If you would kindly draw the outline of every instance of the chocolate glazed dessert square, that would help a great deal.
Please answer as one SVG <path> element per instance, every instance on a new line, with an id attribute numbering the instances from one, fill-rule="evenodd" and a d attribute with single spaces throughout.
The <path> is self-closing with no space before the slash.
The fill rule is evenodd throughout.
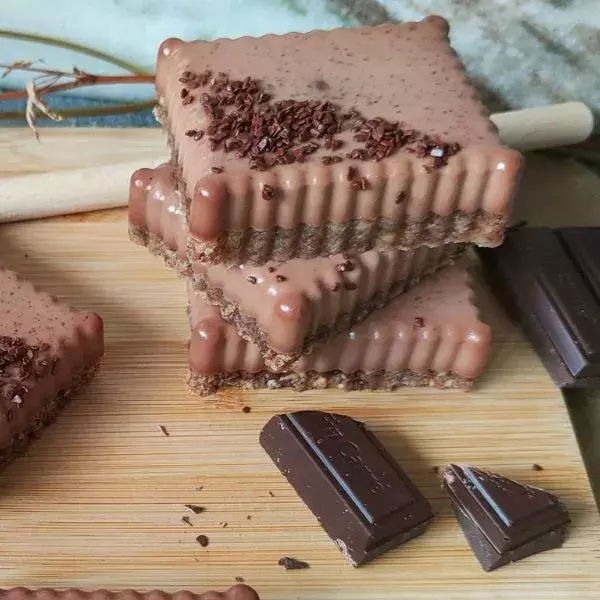
<path id="1" fill-rule="evenodd" d="M 235 266 L 194 264 L 190 269 L 186 253 L 186 227 L 181 195 L 177 190 L 172 165 L 166 164 L 154 169 L 140 169 L 131 177 L 129 212 L 130 237 L 137 243 L 146 246 L 152 253 L 163 257 L 167 265 L 176 268 L 181 275 L 193 275 L 193 285 L 206 302 L 218 306 L 223 319 L 234 327 L 240 336 L 258 346 L 268 367 L 275 371 L 283 371 L 302 356 L 310 353 L 315 346 L 345 331 L 437 269 L 451 263 L 465 251 L 465 245 L 449 244 L 437 248 L 421 247 L 411 250 L 370 251 L 360 254 L 348 253 L 310 259 L 293 259 L 284 263 L 271 261 L 262 266 L 240 265 Z"/>
<path id="2" fill-rule="evenodd" d="M 157 114 L 167 132 L 189 227 L 189 257 L 205 263 L 252 264 L 354 252 L 469 242 L 493 247 L 501 243 L 521 167 L 522 157 L 501 143 L 448 40 L 448 23 L 440 17 L 429 17 L 421 22 L 263 37 L 186 42 L 173 38 L 164 41 L 158 51 L 156 85 L 158 101 Z"/>
<path id="3" fill-rule="evenodd" d="M 359 566 L 423 533 L 433 517 L 430 505 L 397 463 L 364 424 L 342 415 L 313 411 L 303 411 L 274 416 L 261 431 L 259 442 L 352 566 Z"/>
<path id="4" fill-rule="evenodd" d="M 569 518 L 566 506 L 555 496 L 539 488 L 522 484 L 497 474 L 468 465 L 449 465 L 443 472 L 443 488 L 450 497 L 455 514 L 472 549 L 484 570 L 489 571 L 522 559 L 528 556 L 561 546 L 564 540 L 566 528 Z"/>
<path id="5" fill-rule="evenodd" d="M 435 386 L 439 388 L 470 389 L 483 370 L 490 355 L 492 334 L 490 328 L 480 321 L 467 271 L 458 264 L 440 270 L 371 314 L 347 332 L 339 333 L 326 344 L 319 345 L 309 354 L 304 355 L 286 370 L 276 372 L 268 368 L 258 346 L 240 337 L 234 327 L 224 322 L 218 308 L 208 304 L 188 279 L 191 337 L 189 351 L 189 384 L 193 392 L 203 395 L 210 394 L 226 386 L 272 389 L 290 387 L 297 390 L 320 389 L 330 386 L 350 390 L 373 389 L 392 389 L 405 386 Z"/>
<path id="6" fill-rule="evenodd" d="M 59 302 L 54 298 L 35 289 L 33 285 L 11 272 L 0 268 L 0 469 L 25 452 L 30 442 L 39 436 L 42 429 L 53 421 L 74 392 L 89 381 L 96 372 L 104 350 L 102 319 L 94 313 L 79 312 Z"/>

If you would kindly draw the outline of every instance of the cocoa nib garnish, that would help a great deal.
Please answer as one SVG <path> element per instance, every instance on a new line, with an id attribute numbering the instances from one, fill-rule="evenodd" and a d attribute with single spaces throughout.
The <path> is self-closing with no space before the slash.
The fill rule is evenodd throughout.
<path id="1" fill-rule="evenodd" d="M 283 282 L 287 281 L 288 278 L 285 276 L 278 274 L 275 277 L 276 281 L 279 282 Z"/>
<path id="2" fill-rule="evenodd" d="M 353 270 L 354 270 L 354 263 L 350 260 L 346 260 L 345 262 L 337 264 L 335 267 L 337 271 L 342 272 L 349 272 Z"/>
<path id="3" fill-rule="evenodd" d="M 250 275 L 245 279 L 251 284 L 256 284 L 257 282 L 257 278 L 254 276 Z"/>
<path id="4" fill-rule="evenodd" d="M 414 323 L 417 327 L 421 328 L 425 326 L 425 322 L 423 318 L 421 317 L 415 317 L 414 319 Z"/>
<path id="5" fill-rule="evenodd" d="M 396 196 L 395 200 L 395 204 L 398 205 L 405 201 L 407 196 L 407 195 L 405 191 L 400 191 Z"/>
<path id="6" fill-rule="evenodd" d="M 245 579 L 241 576 L 236 576 L 235 579 L 236 582 L 240 583 L 244 583 Z"/>
<path id="7" fill-rule="evenodd" d="M 275 99 L 265 91 L 262 81 L 248 77 L 242 80 L 231 79 L 227 73 L 212 74 L 210 69 L 198 75 L 186 69 L 178 79 L 185 86 L 180 91 L 183 105 L 191 103 L 195 99 L 189 90 L 202 89 L 199 97 L 213 141 L 209 146 L 213 151 L 222 147 L 226 153 L 235 152 L 237 157 L 248 159 L 250 168 L 262 171 L 277 165 L 304 162 L 306 158 L 321 148 L 336 151 L 345 143 L 335 136 L 342 132 L 351 130 L 354 145 L 345 156 L 352 159 L 380 161 L 402 148 L 427 161 L 424 168 L 432 169 L 444 166 L 450 157 L 462 149 L 459 144 L 446 142 L 438 136 L 433 136 L 417 131 L 406 124 L 381 118 L 367 119 L 356 109 L 345 111 L 329 101 L 319 100 Z M 322 157 L 323 164 L 331 164 L 343 159 L 334 155 Z M 329 84 L 317 79 L 313 85 L 320 90 Z"/>
<path id="8" fill-rule="evenodd" d="M 284 567 L 285 570 L 294 570 L 305 569 L 310 567 L 309 563 L 287 556 L 283 556 L 285 557 L 280 558 L 278 562 L 279 565 Z"/>
<path id="9" fill-rule="evenodd" d="M 262 190 L 262 198 L 266 200 L 270 200 L 274 198 L 275 194 L 275 189 L 271 186 L 267 184 L 264 184 Z"/>
<path id="10" fill-rule="evenodd" d="M 190 510 L 195 514 L 200 514 L 205 511 L 205 507 L 203 506 L 192 504 L 185 504 L 184 507 Z"/>
<path id="11" fill-rule="evenodd" d="M 219 166 L 214 166 L 212 167 L 211 168 L 211 172 L 215 174 L 218 174 L 223 172 L 224 170 L 224 168 Z"/>
<path id="12" fill-rule="evenodd" d="M 356 177 L 358 178 L 352 180 L 351 183 L 351 187 L 356 190 L 363 191 L 368 189 L 369 185 L 369 184 L 368 180 L 364 177 Z"/>
<path id="13" fill-rule="evenodd" d="M 207 536 L 205 535 L 200 535 L 196 537 L 196 538 L 197 543 L 201 546 L 204 547 L 208 546 L 209 542 L 209 540 Z"/>

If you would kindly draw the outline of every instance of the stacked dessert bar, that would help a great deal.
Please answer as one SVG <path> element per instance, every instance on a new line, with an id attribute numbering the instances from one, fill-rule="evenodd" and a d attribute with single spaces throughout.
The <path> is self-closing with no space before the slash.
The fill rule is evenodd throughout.
<path id="1" fill-rule="evenodd" d="M 224 386 L 318 388 L 334 385 L 350 389 L 426 385 L 469 388 L 485 366 L 491 338 L 489 328 L 479 321 L 464 267 L 451 265 L 470 243 L 492 247 L 502 241 L 522 162 L 519 154 L 502 145 L 448 41 L 448 24 L 440 17 L 429 17 L 422 22 L 231 40 L 185 42 L 169 38 L 159 48 L 157 68 L 158 117 L 168 135 L 171 161 L 155 169 L 142 169 L 132 175 L 130 193 L 130 235 L 187 278 L 191 336 L 189 363 L 191 389 L 205 395 Z"/>

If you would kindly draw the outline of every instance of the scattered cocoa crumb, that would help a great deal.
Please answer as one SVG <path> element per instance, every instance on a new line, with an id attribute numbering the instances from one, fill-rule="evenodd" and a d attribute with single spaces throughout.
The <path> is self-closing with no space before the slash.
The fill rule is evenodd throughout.
<path id="1" fill-rule="evenodd" d="M 535 462 L 532 466 L 532 470 L 537 471 L 541 471 L 545 469 L 540 465 L 536 463 Z"/>
<path id="2" fill-rule="evenodd" d="M 271 497 L 275 497 L 275 495 L 272 491 L 268 491 L 269 496 Z"/>
<path id="3" fill-rule="evenodd" d="M 222 528 L 227 528 L 228 524 L 228 522 L 223 522 L 221 525 Z"/>
<path id="4" fill-rule="evenodd" d="M 434 474 L 438 474 L 440 470 L 439 466 L 434 466 L 432 467 L 432 471 Z"/>
<path id="5" fill-rule="evenodd" d="M 169 431 L 167 429 L 164 425 L 159 425 L 158 427 L 164 436 L 169 437 L 170 435 Z"/>
<path id="6" fill-rule="evenodd" d="M 200 484 L 198 484 L 195 489 L 195 490 L 199 492 L 203 491 L 204 487 L 204 485 Z"/>
<path id="7" fill-rule="evenodd" d="M 236 576 L 235 579 L 236 582 L 240 583 L 244 583 L 245 579 L 244 578 L 240 576 Z"/>
<path id="8" fill-rule="evenodd" d="M 345 260 L 345 262 L 337 264 L 335 267 L 337 271 L 342 272 L 350 272 L 354 270 L 354 263 L 350 260 Z"/>
<path id="9" fill-rule="evenodd" d="M 193 504 L 185 504 L 184 506 L 195 514 L 200 514 L 204 512 L 206 510 L 204 506 L 197 505 Z"/>
<path id="10" fill-rule="evenodd" d="M 279 565 L 284 567 L 285 570 L 294 570 L 305 569 L 310 567 L 309 563 L 287 556 L 283 556 L 285 557 L 280 558 L 278 562 Z"/>
<path id="11" fill-rule="evenodd" d="M 353 180 L 358 176 L 358 172 L 356 168 L 352 166 L 349 166 L 346 172 L 346 178 L 349 182 Z"/>
<path id="12" fill-rule="evenodd" d="M 415 317 L 414 319 L 414 323 L 417 327 L 421 328 L 425 326 L 425 322 L 423 318 L 421 317 Z"/>
<path id="13" fill-rule="evenodd" d="M 267 184 L 264 184 L 262 190 L 262 198 L 266 200 L 270 200 L 274 198 L 275 194 L 275 191 L 273 187 Z"/>
<path id="14" fill-rule="evenodd" d="M 247 520 L 251 520 L 252 518 L 252 516 L 251 515 L 247 515 L 246 518 Z"/>
<path id="15" fill-rule="evenodd" d="M 356 190 L 363 191 L 368 189 L 369 188 L 369 184 L 368 180 L 364 177 L 360 177 L 353 179 L 351 182 L 351 187 Z"/>
<path id="16" fill-rule="evenodd" d="M 246 414 L 250 413 L 251 411 L 251 407 L 249 406 L 243 406 L 242 408 L 242 412 Z"/>
<path id="17" fill-rule="evenodd" d="M 275 277 L 276 281 L 280 282 L 284 282 L 287 281 L 288 278 L 285 276 L 278 274 Z"/>
<path id="18" fill-rule="evenodd" d="M 405 191 L 400 191 L 396 196 L 395 200 L 395 204 L 398 205 L 405 201 L 407 195 Z"/>
<path id="19" fill-rule="evenodd" d="M 191 521 L 190 517 L 186 515 L 185 515 L 181 517 L 181 521 L 185 524 L 191 527 L 193 527 L 193 523 Z"/>
<path id="20" fill-rule="evenodd" d="M 224 168 L 220 166 L 214 166 L 212 167 L 211 168 L 211 172 L 215 174 L 218 174 L 223 172 L 224 170 Z"/>
<path id="21" fill-rule="evenodd" d="M 201 547 L 205 547 L 208 546 L 209 542 L 208 536 L 204 535 L 200 535 L 196 537 L 197 544 L 198 543 Z"/>
<path id="22" fill-rule="evenodd" d="M 251 284 L 256 284 L 257 282 L 257 278 L 254 276 L 250 275 L 245 279 Z"/>

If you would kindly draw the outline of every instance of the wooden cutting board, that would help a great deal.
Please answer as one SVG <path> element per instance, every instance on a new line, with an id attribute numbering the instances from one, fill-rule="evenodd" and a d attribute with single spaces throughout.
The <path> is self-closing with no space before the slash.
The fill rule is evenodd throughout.
<path id="1" fill-rule="evenodd" d="M 82 308 L 96 309 L 105 320 L 107 346 L 103 370 L 91 387 L 79 395 L 24 459 L 16 461 L 0 478 L 0 585 L 161 588 L 166 590 L 224 588 L 241 576 L 267 599 L 381 599 L 598 598 L 600 587 L 600 523 L 563 399 L 517 328 L 511 324 L 484 286 L 478 285 L 483 318 L 495 329 L 494 360 L 477 390 L 471 393 L 419 388 L 388 393 L 326 391 L 302 393 L 229 391 L 205 400 L 188 395 L 185 386 L 187 332 L 183 283 L 144 250 L 128 242 L 125 211 L 119 210 L 102 214 L 0 226 L 0 262 L 32 279 L 41 287 Z M 350 568 L 258 445 L 258 431 L 274 412 L 309 408 L 337 411 L 367 422 L 430 500 L 438 517 L 425 535 L 359 569 Z M 480 569 L 451 513 L 433 468 L 449 462 L 470 462 L 552 491 L 568 501 L 573 521 L 565 547 L 486 574 Z M 112 138 L 117 153 L 156 152 L 155 133 L 77 131 L 71 146 L 65 133 L 44 133 L 43 144 L 54 149 L 48 157 L 26 136 L 0 136 L 0 157 L 6 173 L 40 172 L 68 163 L 84 167 L 114 159 L 97 148 Z M 310 562 L 310 570 L 285 572 L 276 562 L 285 554 Z M 203 505 L 207 511 L 196 516 L 183 507 L 187 503 Z M 205 549 L 194 541 L 202 533 L 211 541 Z M 543 466 L 543 471 L 532 471 L 533 462 Z M 180 521 L 187 514 L 193 527 Z"/>

